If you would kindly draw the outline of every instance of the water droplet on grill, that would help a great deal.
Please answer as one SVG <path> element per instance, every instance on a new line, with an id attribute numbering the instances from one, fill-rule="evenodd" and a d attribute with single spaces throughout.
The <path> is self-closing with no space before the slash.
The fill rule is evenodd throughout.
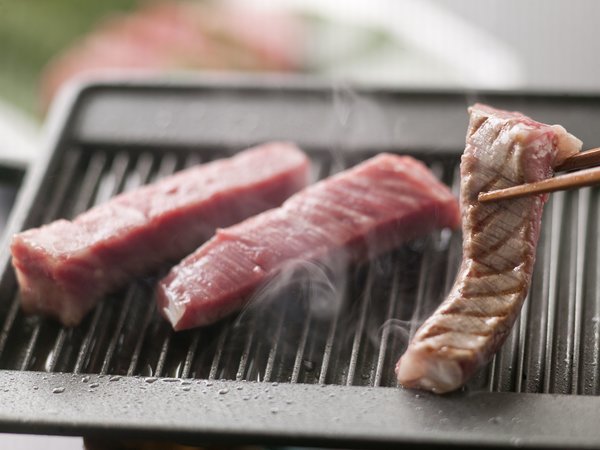
<path id="1" fill-rule="evenodd" d="M 206 382 L 206 386 L 210 387 L 211 386 L 214 384 L 211 382 Z"/>
<path id="2" fill-rule="evenodd" d="M 270 410 L 272 414 L 277 414 L 279 411 L 279 409 L 277 408 L 273 408 Z"/>
<path id="3" fill-rule="evenodd" d="M 147 377 L 143 380 L 147 383 L 154 383 L 159 378 L 153 377 Z"/>
<path id="4" fill-rule="evenodd" d="M 243 386 L 237 386 L 236 389 L 238 390 L 242 390 L 243 388 Z"/>
<path id="5" fill-rule="evenodd" d="M 273 382 L 272 385 L 273 386 L 275 387 L 278 386 L 278 382 Z"/>
<path id="6" fill-rule="evenodd" d="M 118 381 L 123 377 L 116 375 L 118 376 L 111 376 L 109 379 L 110 382 Z"/>
<path id="7" fill-rule="evenodd" d="M 219 390 L 218 393 L 222 395 L 226 394 L 230 391 L 229 390 L 228 388 L 223 388 Z"/>
<path id="8" fill-rule="evenodd" d="M 182 380 L 181 383 L 182 385 L 187 386 L 187 385 L 191 385 L 191 381 L 187 380 Z"/>
<path id="9" fill-rule="evenodd" d="M 91 389 L 92 388 L 96 388 L 99 387 L 99 384 L 97 383 L 93 383 L 89 385 Z"/>
<path id="10" fill-rule="evenodd" d="M 65 390 L 65 388 L 63 387 L 57 387 L 52 390 L 52 393 L 57 394 L 63 393 Z"/>
<path id="11" fill-rule="evenodd" d="M 90 378 L 89 376 L 84 376 L 83 378 L 82 376 L 81 382 L 85 383 L 89 382 Z"/>
<path id="12" fill-rule="evenodd" d="M 250 400 L 250 396 L 246 396 L 242 397 L 243 400 L 246 401 Z"/>
<path id="13" fill-rule="evenodd" d="M 183 386 L 182 390 L 188 392 L 186 391 L 190 391 L 191 388 L 188 386 L 184 387 Z"/>
<path id="14" fill-rule="evenodd" d="M 309 360 L 303 360 L 302 363 L 305 370 L 309 372 L 314 370 L 314 368 L 315 366 L 313 362 Z"/>

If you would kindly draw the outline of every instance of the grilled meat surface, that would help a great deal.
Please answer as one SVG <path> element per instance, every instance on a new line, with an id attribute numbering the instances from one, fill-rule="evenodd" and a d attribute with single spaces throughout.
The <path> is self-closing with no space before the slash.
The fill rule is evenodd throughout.
<path id="1" fill-rule="evenodd" d="M 446 299 L 434 313 L 417 331 L 404 354 L 397 363 L 396 372 L 399 383 L 406 387 L 423 389 L 442 394 L 459 388 L 492 357 L 507 337 L 518 315 L 530 285 L 543 208 L 548 196 L 540 195 L 483 204 L 478 201 L 478 193 L 541 180 L 552 176 L 554 167 L 581 149 L 581 142 L 559 126 L 551 126 L 536 122 L 520 113 L 503 111 L 479 104 L 469 108 L 470 118 L 465 149 L 461 163 L 461 203 L 463 238 L 463 259 L 455 283 Z"/>
<path id="2" fill-rule="evenodd" d="M 381 154 L 353 168 L 315 184 L 291 197 L 279 208 L 267 211 L 229 228 L 219 230 L 215 236 L 177 266 L 160 283 L 158 295 L 159 309 L 177 331 L 212 323 L 241 308 L 255 289 L 295 261 L 339 259 L 347 261 L 369 257 L 391 249 L 412 238 L 424 235 L 436 228 L 458 226 L 460 219 L 458 204 L 451 192 L 421 163 L 412 158 L 388 154 Z"/>
<path id="3" fill-rule="evenodd" d="M 14 236 L 11 248 L 13 263 L 20 286 L 22 307 L 26 312 L 47 314 L 56 317 L 66 326 L 77 325 L 105 294 L 121 286 L 133 277 L 143 275 L 167 262 L 178 260 L 191 252 L 212 235 L 217 227 L 228 226 L 262 211 L 280 205 L 285 199 L 308 183 L 309 161 L 305 154 L 290 143 L 270 143 L 241 152 L 235 156 L 190 168 L 153 184 L 121 195 L 80 215 L 72 221 L 62 219 L 41 227 L 25 231 Z"/>

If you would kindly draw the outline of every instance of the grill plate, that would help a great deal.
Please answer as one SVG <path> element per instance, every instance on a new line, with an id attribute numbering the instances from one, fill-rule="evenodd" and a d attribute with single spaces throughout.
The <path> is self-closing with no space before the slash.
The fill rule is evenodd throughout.
<path id="1" fill-rule="evenodd" d="M 160 432 L 196 440 L 215 438 L 214 427 L 225 426 L 233 432 L 219 440 L 237 439 L 246 433 L 254 440 L 290 440 L 296 435 L 293 418 L 328 406 L 333 415 L 332 436 L 306 417 L 310 426 L 296 441 L 352 445 L 419 442 L 439 442 L 446 432 L 450 443 L 472 443 L 475 438 L 498 444 L 510 444 L 513 417 L 490 415 L 492 426 L 471 413 L 455 434 L 447 425 L 451 413 L 465 414 L 464 408 L 494 412 L 493 402 L 502 402 L 520 421 L 531 408 L 588 408 L 599 403 L 595 398 L 510 395 L 501 393 L 599 394 L 597 362 L 600 352 L 600 294 L 596 284 L 600 274 L 599 191 L 587 188 L 577 192 L 554 194 L 546 208 L 531 293 L 509 339 L 493 361 L 470 382 L 464 393 L 442 398 L 423 394 L 423 404 L 439 411 L 437 419 L 421 417 L 419 399 L 413 392 L 382 389 L 396 386 L 392 368 L 419 322 L 434 309 L 451 286 L 460 260 L 460 234 L 442 231 L 372 261 L 334 273 L 312 263 L 295 273 L 292 281 L 256 298 L 241 315 L 205 329 L 174 334 L 156 312 L 152 289 L 160 273 L 136 281 L 126 289 L 111 295 L 75 329 L 66 329 L 47 319 L 25 316 L 19 311 L 16 284 L 8 262 L 7 241 L 2 248 L 3 273 L 0 301 L 0 376 L 48 385 L 48 380 L 74 391 L 95 394 L 84 374 L 95 374 L 117 412 L 112 421 L 99 407 L 85 426 L 62 409 L 78 410 L 86 395 L 42 395 L 38 389 L 24 394 L 33 405 L 41 398 L 59 412 L 52 420 L 20 406 L 9 410 L 3 423 L 7 430 L 16 430 L 16 423 L 27 418 L 39 432 L 93 433 L 101 427 L 117 427 L 124 434 L 147 429 L 147 413 L 135 406 L 144 396 L 183 396 L 193 388 L 203 404 L 178 411 L 175 404 L 165 408 L 177 417 L 196 416 L 196 428 L 162 427 Z M 47 155 L 28 175 L 24 189 L 7 228 L 7 234 L 62 217 L 69 218 L 117 194 L 194 164 L 233 154 L 236 150 L 269 139 L 293 139 L 313 157 L 314 180 L 335 173 L 381 151 L 406 152 L 424 160 L 446 183 L 458 189 L 458 164 L 466 122 L 465 105 L 479 99 L 501 107 L 518 108 L 542 121 L 559 122 L 585 140 L 589 124 L 600 118 L 600 101 L 592 98 L 485 94 L 420 94 L 317 86 L 304 82 L 287 82 L 275 89 L 247 81 L 231 83 L 202 80 L 168 85 L 150 82 L 133 85 L 110 84 L 89 86 L 72 96 L 72 103 L 56 113 Z M 241 396 L 209 395 L 208 383 L 224 384 L 221 390 L 266 390 L 275 382 L 295 400 L 267 394 L 256 420 L 238 422 L 248 404 Z M 516 435 L 520 443 L 542 445 L 541 435 L 555 432 L 551 411 L 533 419 L 543 433 Z M 371 428 L 352 434 L 354 404 Z M 271 429 L 272 418 L 285 409 L 288 427 Z M 581 442 L 600 442 L 599 433 L 591 423 Z M 123 381 L 132 387 L 120 395 L 104 380 Z M 229 419 L 210 415 L 225 402 L 233 410 Z M 189 380 L 170 384 L 156 391 L 153 380 L 163 378 Z M 443 433 L 414 434 L 410 427 Z M 383 417 L 398 410 L 397 418 L 387 423 Z M 588 137 L 586 145 L 595 145 L 600 136 Z M 131 421 L 118 427 L 120 418 L 131 415 Z M 312 398 L 308 406 L 302 395 Z M 17 429 L 32 432 L 26 425 Z"/>

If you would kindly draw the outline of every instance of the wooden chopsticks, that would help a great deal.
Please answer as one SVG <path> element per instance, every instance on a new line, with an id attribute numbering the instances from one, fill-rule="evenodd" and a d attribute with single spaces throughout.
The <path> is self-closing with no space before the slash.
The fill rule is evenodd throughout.
<path id="1" fill-rule="evenodd" d="M 560 165 L 555 168 L 556 171 L 564 171 L 577 170 L 579 171 L 557 176 L 541 181 L 483 193 L 479 193 L 478 200 L 481 202 L 488 202 L 507 199 L 511 199 L 530 195 L 547 193 L 564 190 L 596 185 L 600 184 L 600 167 L 593 166 L 600 166 L 600 147 L 583 152 L 581 152 L 567 159 Z M 590 169 L 578 170 L 590 167 L 595 167 Z"/>

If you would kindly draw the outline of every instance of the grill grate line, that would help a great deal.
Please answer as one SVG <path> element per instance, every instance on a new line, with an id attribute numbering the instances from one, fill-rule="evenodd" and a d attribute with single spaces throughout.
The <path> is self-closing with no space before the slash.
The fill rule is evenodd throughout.
<path id="1" fill-rule="evenodd" d="M 558 371 L 559 367 L 564 373 L 565 381 L 565 388 L 570 390 L 573 380 L 573 353 L 575 321 L 577 263 L 577 245 L 571 245 L 568 249 L 568 267 L 559 269 L 562 274 L 566 271 L 568 276 L 566 285 L 567 289 L 567 318 L 562 320 L 563 324 L 566 323 L 566 330 L 564 342 L 561 342 L 561 332 L 555 332 L 556 337 L 555 350 L 557 354 L 555 358 L 555 367 L 553 371 L 554 377 L 554 384 L 553 391 L 556 392 L 557 383 L 561 383 L 562 374 Z M 568 224 L 568 229 L 571 242 L 577 242 L 577 220 L 578 210 L 576 210 L 574 216 L 569 213 Z M 563 316 L 557 312 L 557 318 Z M 558 392 L 563 390 L 559 385 Z M 561 351 L 564 350 L 564 358 Z M 556 326 L 559 326 L 558 321 Z"/>
<path id="2" fill-rule="evenodd" d="M 286 311 L 285 305 L 288 305 L 285 301 L 279 316 L 277 325 L 276 330 L 273 336 L 273 342 L 272 342 L 268 356 L 264 374 L 264 381 L 267 382 L 271 381 L 271 378 L 276 356 L 279 348 L 279 344 L 284 322 Z"/>
<path id="3" fill-rule="evenodd" d="M 156 303 L 153 298 L 147 310 L 143 320 L 141 329 L 139 331 L 138 337 L 131 356 L 130 361 L 129 367 L 127 373 L 128 376 L 132 376 L 135 374 L 142 350 L 144 341 L 146 337 L 147 331 L 154 315 L 156 314 Z"/>
<path id="4" fill-rule="evenodd" d="M 33 356 L 36 344 L 37 343 L 41 328 L 44 320 L 40 317 L 38 317 L 29 340 L 24 357 L 21 364 L 20 370 L 25 372 L 29 368 L 31 360 Z"/>
<path id="5" fill-rule="evenodd" d="M 575 293 L 573 336 L 572 384 L 571 387 L 571 393 L 576 394 L 580 392 L 579 384 L 580 380 L 581 339 L 583 330 L 582 320 L 583 316 L 584 291 L 584 287 L 586 268 L 586 253 L 588 238 L 588 225 L 590 217 L 591 191 L 590 187 L 579 190 L 577 194 L 578 198 L 578 205 L 576 247 Z"/>
<path id="6" fill-rule="evenodd" d="M 545 363 L 545 354 L 547 335 L 547 324 L 549 309 L 550 275 L 551 259 L 553 255 L 553 250 L 550 244 L 552 236 L 552 220 L 554 208 L 554 201 L 552 196 L 545 213 L 545 220 L 542 224 L 544 229 L 541 238 L 542 252 L 538 257 L 536 263 L 536 270 L 533 275 L 530 295 L 532 300 L 529 304 L 529 314 L 525 342 L 526 366 L 523 373 L 526 378 L 525 392 L 541 392 L 543 388 L 543 383 Z"/>
<path id="7" fill-rule="evenodd" d="M 100 371 L 100 374 L 107 374 L 121 334 L 122 329 L 125 323 L 126 317 L 134 298 L 138 294 L 135 284 L 127 292 L 116 326 L 104 357 Z"/>
<path id="8" fill-rule="evenodd" d="M 430 268 L 433 261 L 434 246 L 432 240 L 428 239 L 426 242 L 420 267 L 417 291 L 415 305 L 410 323 L 409 340 L 412 340 L 417 330 L 420 326 L 425 318 L 427 306 L 425 305 L 426 301 L 425 296 L 427 281 L 430 274 L 428 269 Z"/>
<path id="9" fill-rule="evenodd" d="M 182 378 L 190 378 L 191 367 L 195 357 L 199 342 L 200 338 L 201 330 L 196 330 L 198 331 L 193 332 L 193 336 L 187 351 L 186 356 L 181 374 Z"/>
<path id="10" fill-rule="evenodd" d="M 104 304 L 102 301 L 96 308 L 93 313 L 93 317 L 88 330 L 80 348 L 74 367 L 73 371 L 76 375 L 82 372 L 83 368 L 87 363 L 90 355 L 90 350 L 92 346 L 96 328 L 97 328 L 101 316 L 104 309 Z"/>
<path id="11" fill-rule="evenodd" d="M 389 340 L 392 325 L 391 321 L 394 316 L 394 312 L 397 298 L 395 297 L 398 290 L 399 281 L 398 280 L 399 274 L 395 272 L 392 283 L 392 290 L 389 296 L 387 310 L 385 318 L 386 319 L 381 329 L 381 334 L 378 352 L 377 355 L 376 369 L 372 384 L 375 387 L 380 386 L 383 375 L 384 363 L 386 359 L 388 347 L 388 338 Z"/>
<path id="12" fill-rule="evenodd" d="M 20 299 L 18 291 L 14 297 L 0 333 L 0 356 L 3 355 L 6 345 L 7 340 L 16 318 L 18 313 L 20 309 Z"/>
<path id="13" fill-rule="evenodd" d="M 373 267 L 371 264 L 363 292 L 359 308 L 359 319 L 355 331 L 347 374 L 346 383 L 349 386 L 353 384 L 359 354 L 361 346 L 362 338 L 364 331 L 367 313 L 370 302 L 370 293 L 373 281 Z"/>
<path id="14" fill-rule="evenodd" d="M 250 325 L 248 327 L 248 331 L 244 340 L 244 346 L 241 353 L 239 361 L 238 368 L 236 374 L 236 380 L 241 381 L 245 376 L 246 368 L 248 361 L 250 357 L 250 351 L 254 342 L 257 324 L 256 316 L 252 317 Z"/>
<path id="15" fill-rule="evenodd" d="M 172 336 L 172 330 L 169 330 L 166 335 L 162 345 L 160 353 L 156 364 L 154 372 L 154 376 L 161 377 L 163 373 L 165 367 L 166 359 L 168 354 Z"/>
<path id="16" fill-rule="evenodd" d="M 546 327 L 546 336 L 544 354 L 544 372 L 543 393 L 551 393 L 552 389 L 553 349 L 555 341 L 555 331 L 556 313 L 558 298 L 558 288 L 557 288 L 560 245 L 562 228 L 562 218 L 564 214 L 565 192 L 559 192 L 554 195 L 554 201 L 552 207 L 552 224 L 550 240 L 551 253 L 549 270 L 548 309 L 548 313 Z"/>
<path id="17" fill-rule="evenodd" d="M 211 365 L 208 379 L 212 380 L 216 379 L 221 358 L 223 352 L 224 346 L 228 333 L 229 328 L 227 326 L 223 326 L 219 334 L 217 344 Z"/>
<path id="18" fill-rule="evenodd" d="M 320 372 L 319 377 L 319 384 L 325 384 L 326 382 L 331 356 L 334 343 L 334 339 L 336 332 L 340 313 L 339 309 L 335 314 L 330 326 L 328 334 L 323 353 Z"/>
<path id="19" fill-rule="evenodd" d="M 89 208 L 93 197 L 98 187 L 99 181 L 107 163 L 107 157 L 105 153 L 102 152 L 93 154 L 89 162 L 87 170 L 81 185 L 80 192 L 76 202 L 71 210 L 70 215 L 71 218 Z"/>
<path id="20" fill-rule="evenodd" d="M 52 372 L 56 370 L 59 358 L 62 353 L 69 329 L 65 327 L 61 327 L 58 333 L 49 358 L 48 358 L 44 369 L 48 372 Z"/>
<path id="21" fill-rule="evenodd" d="M 598 284 L 598 280 L 600 280 L 600 239 L 596 236 L 595 249 L 595 265 L 593 289 L 593 314 L 591 318 L 591 325 L 593 336 L 593 346 L 591 359 L 592 375 L 592 393 L 596 395 L 600 394 L 600 374 L 597 369 L 600 365 L 600 290 Z M 595 230 L 600 223 L 600 199 L 599 190 L 595 191 Z"/>
<path id="22" fill-rule="evenodd" d="M 527 325 L 529 321 L 529 311 L 530 295 L 529 293 L 524 302 L 518 325 L 519 327 L 519 334 L 517 354 L 517 364 L 515 374 L 515 379 L 514 383 L 516 392 L 523 392 L 523 379 L 525 363 L 526 347 L 526 341 Z"/>
<path id="23" fill-rule="evenodd" d="M 494 391 L 495 379 L 495 374 L 497 369 L 498 361 L 500 358 L 499 353 L 495 353 L 488 367 L 482 370 L 487 370 L 488 374 L 488 378 L 487 389 L 490 393 Z"/>
<path id="24" fill-rule="evenodd" d="M 290 380 L 291 383 L 298 383 L 301 368 L 304 357 L 305 350 L 309 332 L 311 324 L 311 315 L 307 314 L 305 319 L 303 325 L 298 347 L 295 356 L 294 363 Z"/>

